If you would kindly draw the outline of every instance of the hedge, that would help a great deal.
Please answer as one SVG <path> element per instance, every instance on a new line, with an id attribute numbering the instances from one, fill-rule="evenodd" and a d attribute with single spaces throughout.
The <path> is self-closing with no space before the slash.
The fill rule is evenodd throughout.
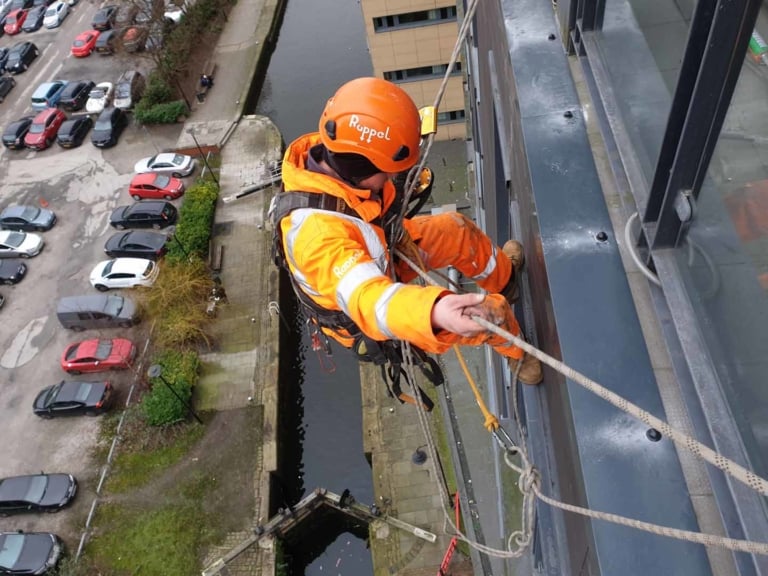
<path id="1" fill-rule="evenodd" d="M 182 117 L 188 114 L 189 110 L 186 104 L 183 100 L 178 100 L 150 105 L 150 100 L 141 99 L 134 109 L 134 116 L 137 122 L 144 124 L 168 124 L 175 123 Z"/>
<path id="2" fill-rule="evenodd" d="M 174 233 L 176 241 L 170 243 L 165 259 L 169 262 L 182 262 L 191 257 L 198 257 L 204 260 L 207 258 L 209 245 L 218 193 L 218 186 L 213 182 L 200 180 L 186 191 L 179 215 L 179 220 Z"/>
<path id="3" fill-rule="evenodd" d="M 187 406 L 191 402 L 192 390 L 197 381 L 200 362 L 197 354 L 192 352 L 165 351 L 154 359 L 154 363 L 162 367 L 162 378 L 150 378 L 151 391 L 143 396 L 141 404 L 141 411 L 150 425 L 159 426 L 173 423 L 186 418 L 189 412 Z M 175 395 L 173 391 L 181 398 L 183 402 Z M 169 386 L 173 388 L 172 392 Z"/>

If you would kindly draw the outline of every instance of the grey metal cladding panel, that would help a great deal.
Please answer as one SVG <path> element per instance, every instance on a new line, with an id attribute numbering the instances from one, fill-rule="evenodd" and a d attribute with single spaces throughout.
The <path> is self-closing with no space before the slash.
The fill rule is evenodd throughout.
<path id="1" fill-rule="evenodd" d="M 592 158 L 582 114 L 575 108 L 570 119 L 560 111 L 523 120 L 523 129 L 544 256 L 563 362 L 662 419 L 664 412 Z M 568 384 L 586 494 L 590 508 L 681 529 L 698 530 L 674 446 L 666 439 L 656 443 L 647 440 L 645 425 L 572 382 Z M 593 522 L 596 551 L 602 575 L 694 574 L 698 576 L 710 573 L 703 547 L 597 521 Z M 608 235 L 604 243 L 595 238 L 601 230 Z"/>
<path id="2" fill-rule="evenodd" d="M 523 118 L 546 113 L 557 109 L 562 110 L 572 108 L 578 105 L 578 97 L 569 74 L 563 74 L 562 69 L 568 69 L 567 59 L 560 39 L 548 40 L 550 34 L 560 35 L 553 17 L 551 3 L 539 0 L 502 0 L 502 10 L 504 17 L 510 56 L 513 62 L 521 114 Z"/>

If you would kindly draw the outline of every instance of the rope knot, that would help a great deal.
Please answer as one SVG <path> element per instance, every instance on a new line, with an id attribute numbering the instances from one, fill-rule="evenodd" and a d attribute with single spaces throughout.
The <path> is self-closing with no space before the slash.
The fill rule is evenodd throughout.
<path id="1" fill-rule="evenodd" d="M 530 465 L 528 465 L 521 473 L 518 482 L 518 486 L 521 492 L 525 495 L 537 493 L 539 491 L 540 481 L 540 474 L 536 468 Z"/>

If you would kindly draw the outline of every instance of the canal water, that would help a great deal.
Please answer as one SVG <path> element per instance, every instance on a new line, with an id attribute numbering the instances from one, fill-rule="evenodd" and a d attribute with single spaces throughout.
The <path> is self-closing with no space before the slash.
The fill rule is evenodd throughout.
<path id="1" fill-rule="evenodd" d="M 284 455 L 285 468 L 280 478 L 284 504 L 293 504 L 319 486 L 341 495 L 346 488 L 360 502 L 373 503 L 371 470 L 363 452 L 360 385 L 357 361 L 350 353 L 334 344 L 332 360 L 319 358 L 311 348 L 306 328 L 297 310 L 284 307 L 285 316 L 292 319 L 292 334 L 281 345 L 281 354 L 288 352 L 294 356 L 286 362 L 287 370 L 281 373 L 281 381 L 293 384 L 282 410 L 289 410 L 296 419 L 283 447 L 292 453 Z M 361 9 L 357 0 L 289 0 L 277 40 L 256 106 L 256 113 L 270 117 L 280 130 L 286 145 L 302 134 L 317 130 L 318 119 L 326 101 L 340 85 L 352 78 L 372 75 L 372 66 L 367 48 Z M 323 576 L 365 576 L 373 573 L 372 562 L 364 538 L 366 531 L 359 528 L 327 525 L 319 527 L 317 539 L 296 550 L 287 550 L 286 568 L 292 575 Z"/>

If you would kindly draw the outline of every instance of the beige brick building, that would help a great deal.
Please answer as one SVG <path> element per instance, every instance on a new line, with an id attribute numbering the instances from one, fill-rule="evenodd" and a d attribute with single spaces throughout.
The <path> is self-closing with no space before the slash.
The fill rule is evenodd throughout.
<path id="1" fill-rule="evenodd" d="M 366 30 L 366 34 L 375 76 L 392 81 L 407 91 L 419 107 L 433 104 L 452 54 L 458 31 L 456 3 L 444 0 L 360 0 Z M 460 59 L 454 69 L 438 110 L 438 129 L 437 140 L 464 139 L 466 134 L 465 117 L 465 99 L 462 63 Z"/>

